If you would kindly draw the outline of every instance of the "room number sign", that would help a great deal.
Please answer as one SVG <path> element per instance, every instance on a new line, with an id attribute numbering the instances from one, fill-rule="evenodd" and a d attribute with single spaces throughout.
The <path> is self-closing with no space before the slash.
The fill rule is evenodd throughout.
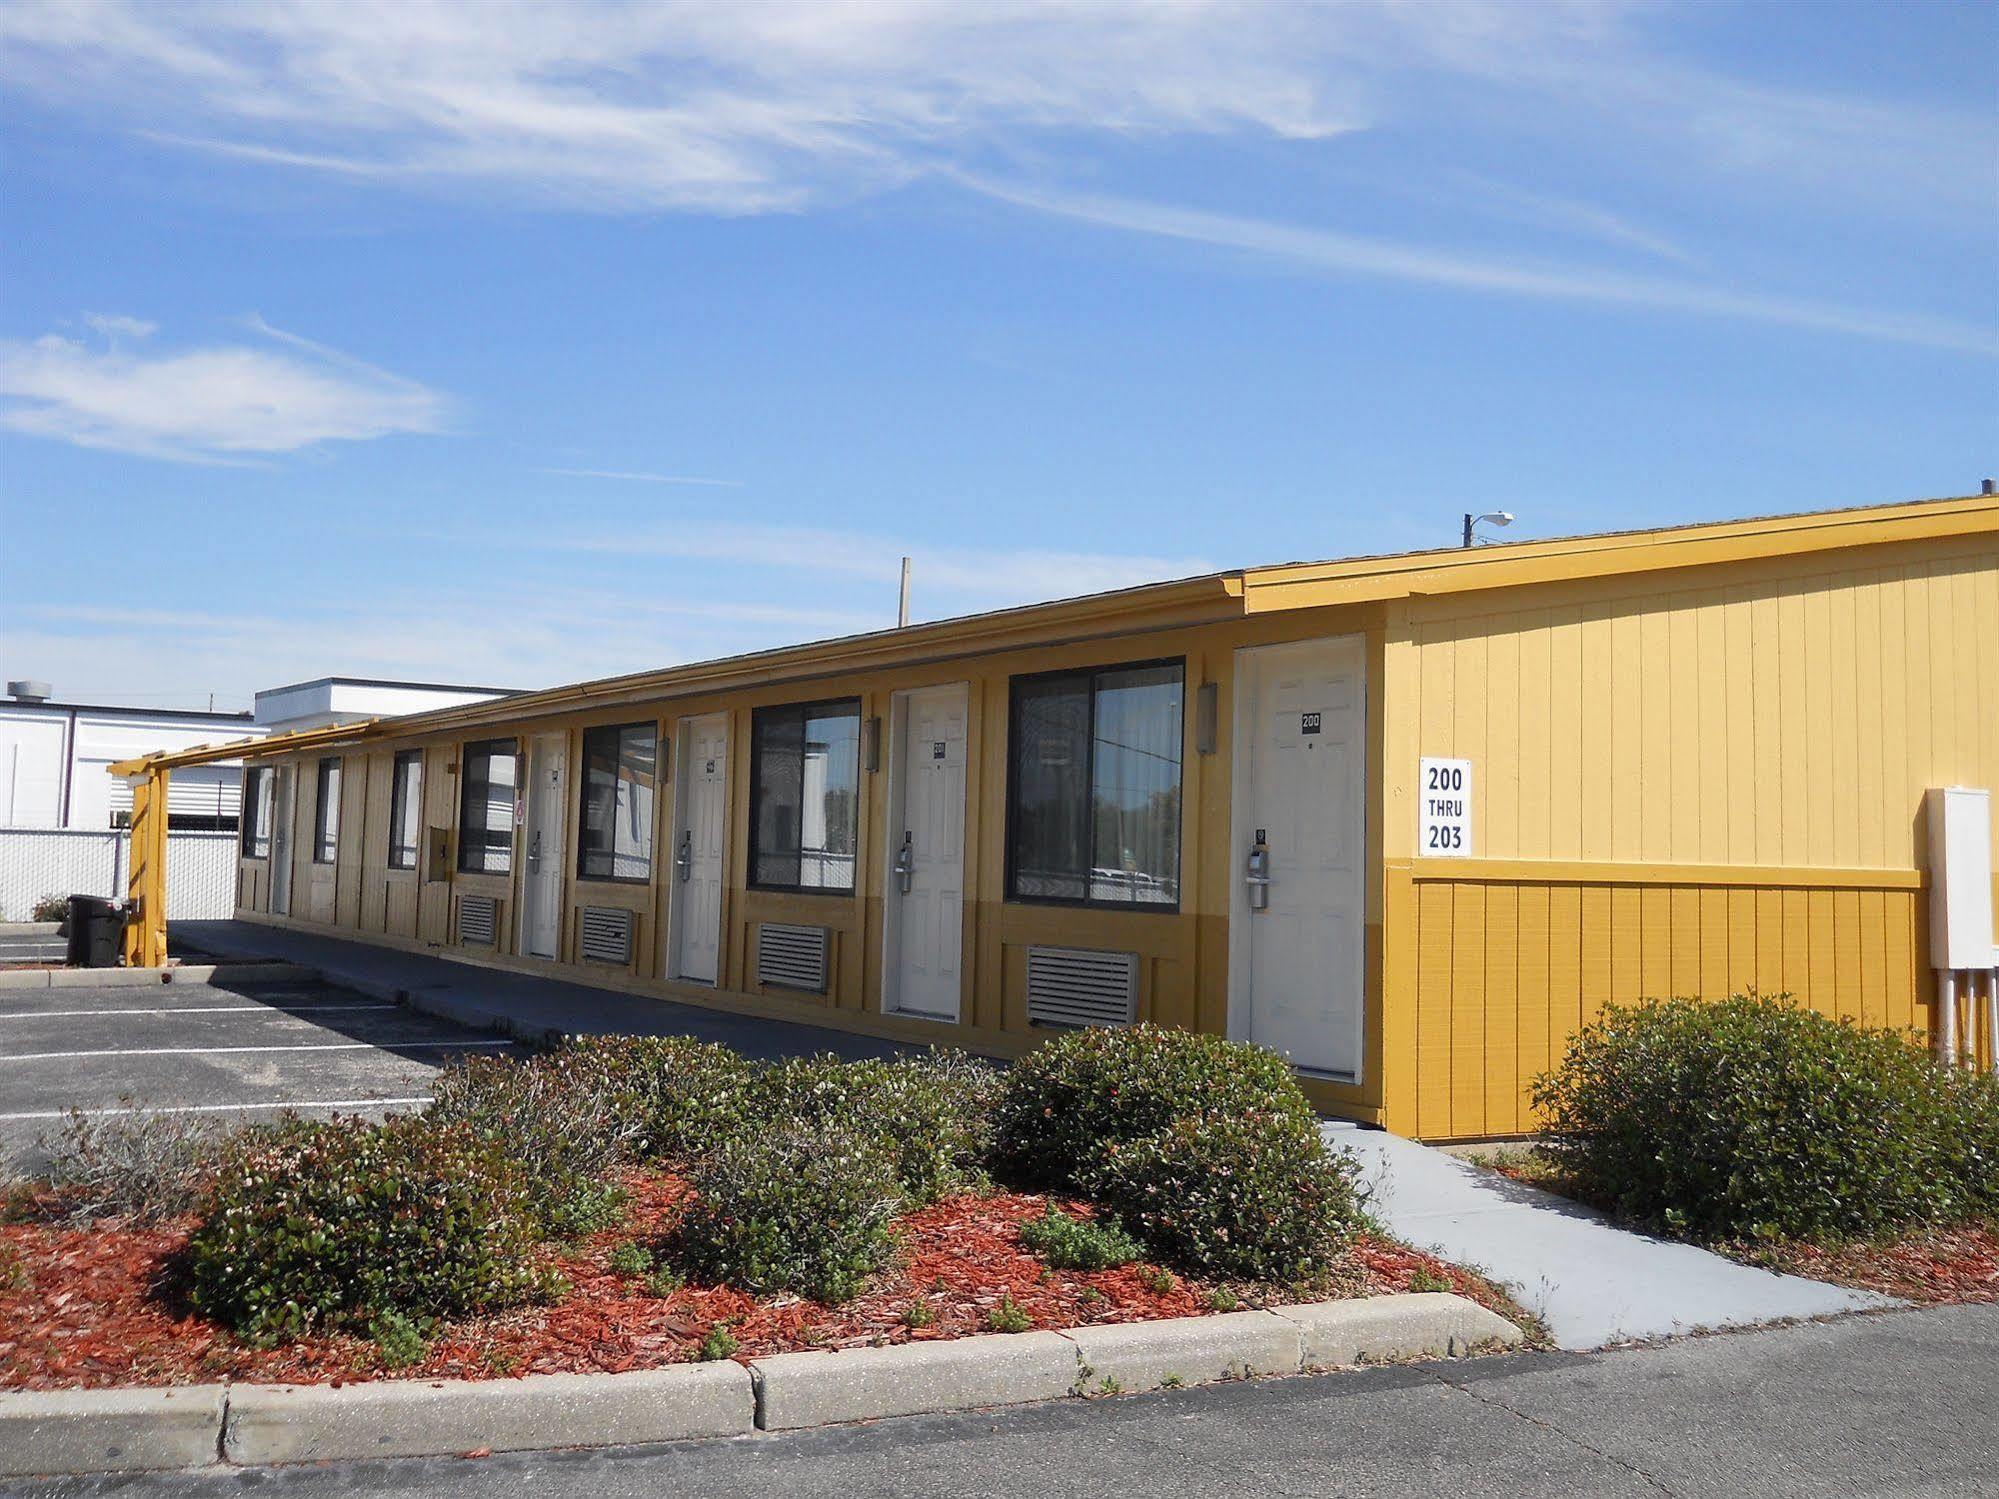
<path id="1" fill-rule="evenodd" d="M 1418 852 L 1420 856 L 1470 857 L 1472 853 L 1472 764 L 1466 759 L 1421 757 L 1419 761 L 1419 835 Z"/>

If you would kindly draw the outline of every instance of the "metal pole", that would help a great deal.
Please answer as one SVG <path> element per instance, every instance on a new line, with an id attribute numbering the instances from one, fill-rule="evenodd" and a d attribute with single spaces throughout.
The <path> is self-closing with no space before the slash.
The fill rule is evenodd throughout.
<path id="1" fill-rule="evenodd" d="M 1466 513 L 1463 518 L 1462 545 L 1465 549 L 1473 546 L 1473 536 L 1474 516 L 1470 513 Z"/>
<path id="2" fill-rule="evenodd" d="M 911 569 L 912 558 L 904 556 L 901 560 L 899 605 L 898 614 L 898 628 L 905 628 L 909 623 L 909 604 Z"/>

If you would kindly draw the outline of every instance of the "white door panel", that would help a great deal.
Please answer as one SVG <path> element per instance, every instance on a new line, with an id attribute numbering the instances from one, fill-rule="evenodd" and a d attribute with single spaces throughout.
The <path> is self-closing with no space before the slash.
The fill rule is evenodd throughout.
<path id="1" fill-rule="evenodd" d="M 1240 1030 L 1257 1043 L 1284 1052 L 1303 1070 L 1358 1080 L 1362 1063 L 1362 933 L 1364 890 L 1364 655 L 1358 638 L 1350 637 L 1246 650 L 1237 653 L 1238 722 L 1242 725 L 1233 847 L 1235 894 L 1232 943 Z M 1243 878 L 1249 853 L 1260 833 L 1268 850 L 1268 908 L 1251 910 Z"/>
<path id="2" fill-rule="evenodd" d="M 564 829 L 567 794 L 566 761 L 566 735 L 538 735 L 531 741 L 527 815 L 526 866 L 520 927 L 520 950 L 523 954 L 552 959 L 558 957 L 562 922 L 563 873 L 568 858 Z"/>
<path id="3" fill-rule="evenodd" d="M 296 814 L 295 773 L 292 765 L 282 765 L 277 769 L 270 855 L 271 879 L 269 905 L 272 914 L 289 915 L 292 876 L 293 822 Z"/>
<path id="4" fill-rule="evenodd" d="M 899 727 L 891 773 L 895 786 L 887 874 L 885 939 L 888 945 L 885 975 L 890 986 L 889 1009 L 956 1022 L 960 1012 L 964 894 L 964 840 L 968 690 L 961 684 L 898 695 Z M 898 865 L 907 867 L 907 891 Z"/>
<path id="5" fill-rule="evenodd" d="M 727 833 L 728 735 L 726 715 L 713 715 L 680 723 L 680 769 L 675 792 L 674 872 L 668 899 L 671 903 L 668 976 L 712 985 L 718 978 L 725 848 Z"/>

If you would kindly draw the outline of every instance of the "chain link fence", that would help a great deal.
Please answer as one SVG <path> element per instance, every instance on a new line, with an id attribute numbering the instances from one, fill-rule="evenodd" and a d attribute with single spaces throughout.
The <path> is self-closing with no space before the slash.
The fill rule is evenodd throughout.
<path id="1" fill-rule="evenodd" d="M 123 900 L 127 893 L 128 833 L 118 830 L 0 828 L 0 921 L 27 921 L 40 898 L 82 893 Z M 237 838 L 233 832 L 168 832 L 168 920 L 222 919 L 233 915 L 237 866 Z"/>

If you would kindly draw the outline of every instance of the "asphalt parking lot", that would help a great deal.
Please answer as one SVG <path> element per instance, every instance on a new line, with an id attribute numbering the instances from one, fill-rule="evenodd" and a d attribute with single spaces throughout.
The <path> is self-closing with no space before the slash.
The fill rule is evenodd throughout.
<path id="1" fill-rule="evenodd" d="M 273 1118 L 288 1107 L 305 1113 L 381 1112 L 424 1102 L 436 1071 L 458 1057 L 506 1052 L 512 1043 L 314 980 L 232 981 L 219 971 L 211 982 L 138 987 L 0 988 L 0 1162 L 13 1170 L 30 1169 L 46 1160 L 38 1139 L 58 1129 L 68 1109 L 112 1112 L 175 1111 L 246 1120 Z"/>

